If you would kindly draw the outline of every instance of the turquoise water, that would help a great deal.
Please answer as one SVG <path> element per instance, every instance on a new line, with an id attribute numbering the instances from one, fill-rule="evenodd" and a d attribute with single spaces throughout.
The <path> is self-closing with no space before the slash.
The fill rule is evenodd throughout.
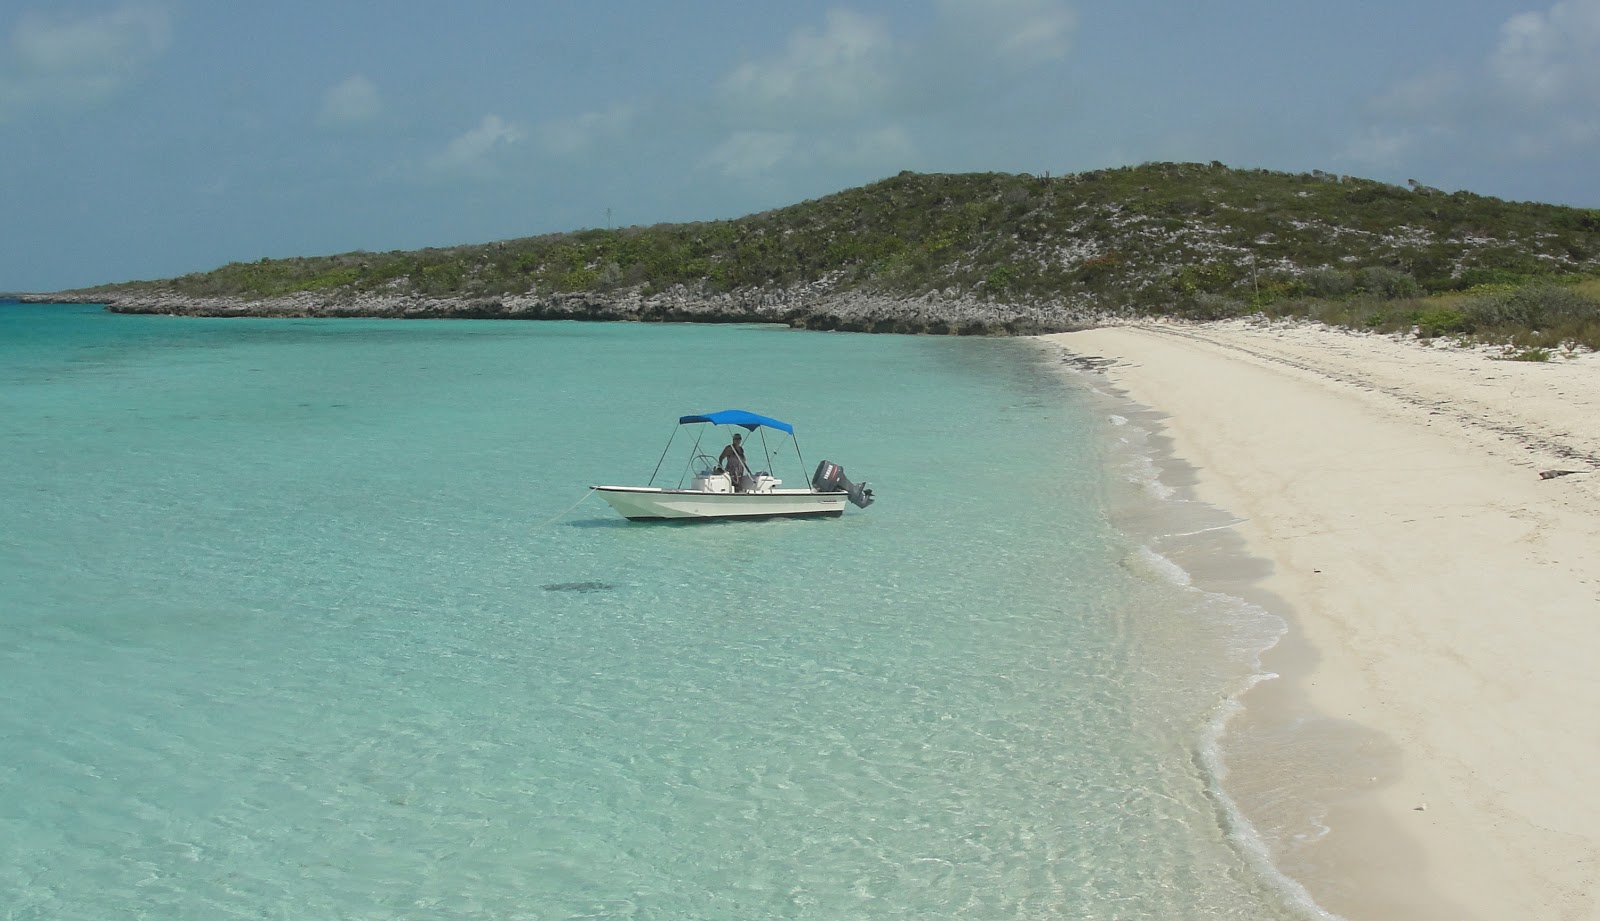
<path id="1" fill-rule="evenodd" d="M 1028 342 L 836 335 L 771 328 L 466 321 L 219 320 L 116 316 L 87 307 L 1 306 L 0 323 L 0 918 L 633 918 L 1303 918 L 1297 895 L 1259 857 L 1212 775 L 1212 736 L 1275 629 L 1257 613 L 1182 586 L 1106 518 L 1106 494 L 1125 473 L 1102 410 Z M 805 457 L 776 456 L 773 470 L 797 485 L 824 456 L 873 485 L 880 501 L 836 520 L 630 525 L 585 491 L 591 483 L 643 483 L 680 413 L 742 407 L 794 422 Z"/>

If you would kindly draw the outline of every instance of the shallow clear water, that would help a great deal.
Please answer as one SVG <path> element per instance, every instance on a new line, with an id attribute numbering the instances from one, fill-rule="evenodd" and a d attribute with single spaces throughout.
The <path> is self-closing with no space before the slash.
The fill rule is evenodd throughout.
<path id="1" fill-rule="evenodd" d="M 1102 410 L 1028 342 L 815 334 L 774 328 L 497 322 L 217 320 L 117 316 L 81 306 L 0 308 L 0 918 L 1095 918 L 1287 918 L 1301 916 L 1216 789 L 1210 747 L 1217 723 L 1279 627 L 1255 610 L 1194 591 L 1106 519 L 1106 491 L 1128 473 Z M 795 423 L 805 459 L 780 451 L 770 465 L 794 486 L 824 457 L 874 485 L 879 503 L 833 521 L 628 525 L 585 488 L 648 479 L 678 414 L 744 407 Z"/>

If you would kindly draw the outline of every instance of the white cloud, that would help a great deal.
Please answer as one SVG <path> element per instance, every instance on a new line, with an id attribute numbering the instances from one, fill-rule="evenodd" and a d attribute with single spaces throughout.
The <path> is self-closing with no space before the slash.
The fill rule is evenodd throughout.
<path id="1" fill-rule="evenodd" d="M 903 167 L 916 158 L 916 146 L 908 132 L 899 125 L 888 125 L 871 129 L 819 145 L 818 152 L 821 159 L 839 165 L 865 167 L 881 167 L 887 165 Z"/>
<path id="2" fill-rule="evenodd" d="M 1457 109 L 1469 88 L 1469 78 L 1456 69 L 1439 69 L 1411 77 L 1396 84 L 1372 102 L 1374 110 L 1399 119 L 1408 119 L 1436 117 L 1441 113 Z"/>
<path id="3" fill-rule="evenodd" d="M 441 153 L 430 159 L 428 166 L 436 172 L 475 175 L 492 174 L 499 153 L 516 145 L 522 141 L 526 133 L 520 126 L 508 122 L 497 115 L 490 114 L 484 116 L 478 125 L 452 140 Z"/>
<path id="4" fill-rule="evenodd" d="M 711 151 L 707 157 L 707 162 L 727 176 L 743 179 L 750 179 L 772 171 L 796 155 L 797 135 L 791 132 L 746 130 L 735 132 Z"/>
<path id="5" fill-rule="evenodd" d="M 898 52 L 885 24 L 880 20 L 847 10 L 828 11 L 822 29 L 804 28 L 792 35 L 783 53 L 769 59 L 744 62 L 722 79 L 720 89 L 725 100 L 747 116 L 797 118 L 848 119 L 880 105 L 893 88 L 895 58 Z"/>
<path id="6" fill-rule="evenodd" d="M 797 29 L 778 52 L 737 64 L 717 84 L 723 140 L 708 154 L 707 162 L 729 176 L 750 177 L 775 170 L 820 166 L 843 167 L 857 171 L 902 169 L 916 162 L 916 147 L 905 125 L 939 123 L 959 130 L 993 117 L 995 93 L 1011 81 L 1039 75 L 1067 54 L 1077 18 L 1065 0 L 937 0 L 931 28 L 921 33 L 896 34 L 887 20 L 847 9 L 828 10 L 818 25 Z"/>
<path id="7" fill-rule="evenodd" d="M 1600 0 L 1562 0 L 1543 12 L 1522 13 L 1512 17 L 1501 27 L 1500 42 L 1491 60 L 1491 69 L 1502 90 L 1515 98 L 1529 102 L 1551 104 L 1574 101 L 1600 102 Z"/>
<path id="8" fill-rule="evenodd" d="M 998 58 L 1002 63 L 1013 66 L 1058 59 L 1066 56 L 1076 24 L 1076 13 L 1060 0 L 941 0 L 939 7 L 946 32 L 956 41 L 979 53 Z"/>
<path id="9" fill-rule="evenodd" d="M 1359 163 L 1415 170 L 1417 160 L 1458 159 L 1464 139 L 1469 138 L 1473 153 L 1492 159 L 1536 161 L 1568 155 L 1600 141 L 1600 0 L 1560 0 L 1544 11 L 1520 13 L 1505 20 L 1499 29 L 1498 44 L 1490 55 L 1476 62 L 1421 74 L 1399 83 L 1371 102 L 1372 121 L 1345 152 L 1347 158 Z"/>
<path id="10" fill-rule="evenodd" d="M 1537 125 L 1509 133 L 1506 139 L 1507 146 L 1513 156 L 1523 159 L 1535 160 L 1558 156 L 1567 151 L 1590 148 L 1600 139 L 1600 120 L 1595 117 L 1563 116 Z"/>
<path id="11" fill-rule="evenodd" d="M 601 111 L 591 112 L 573 118 L 548 122 L 539 126 L 537 133 L 541 144 L 551 153 L 560 156 L 573 156 L 584 152 L 601 142 L 621 138 L 635 117 L 635 108 L 628 104 L 618 104 Z"/>
<path id="12" fill-rule="evenodd" d="M 327 90 L 323 97 L 318 118 L 319 123 L 330 126 L 358 124 L 375 120 L 382 112 L 382 102 L 378 88 L 374 82 L 363 75 L 357 74 L 350 77 Z"/>
<path id="13" fill-rule="evenodd" d="M 26 110 L 88 107 L 116 96 L 134 82 L 150 63 L 166 51 L 171 41 L 170 21 L 166 11 L 153 6 L 126 5 L 109 12 L 81 17 L 49 17 L 38 14 L 25 14 L 13 28 L 10 38 L 11 53 L 0 59 L 0 123 Z"/>

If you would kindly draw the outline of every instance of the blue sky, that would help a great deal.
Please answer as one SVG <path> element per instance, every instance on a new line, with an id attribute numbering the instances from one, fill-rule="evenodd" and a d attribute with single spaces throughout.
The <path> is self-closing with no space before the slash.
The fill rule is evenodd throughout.
<path id="1" fill-rule="evenodd" d="M 728 218 L 804 200 L 909 170 L 1063 173 L 1156 160 L 1212 161 L 1298 172 L 1315 169 L 1505 197 L 1600 208 L 1600 0 L 1356 0 L 1312 5 L 1252 0 L 1207 4 L 1130 0 L 863 0 L 816 6 L 795 2 L 561 3 L 127 0 L 13 0 L 0 9 L 0 290 L 33 291 L 179 274 L 257 258 L 475 243 L 587 227 Z"/>

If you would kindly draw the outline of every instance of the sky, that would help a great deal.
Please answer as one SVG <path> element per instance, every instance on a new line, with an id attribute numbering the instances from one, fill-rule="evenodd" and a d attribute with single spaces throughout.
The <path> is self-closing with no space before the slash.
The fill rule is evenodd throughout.
<path id="1" fill-rule="evenodd" d="M 234 261 L 487 242 L 557 231 L 733 218 L 855 187 L 901 172 L 995 171 L 1054 175 L 1154 161 L 1194 161 L 1299 172 L 1317 170 L 1515 199 L 1600 208 L 1600 0 L 1346 0 L 1342 3 L 1134 0 L 849 0 L 831 5 L 752 0 L 557 2 L 238 0 L 6 0 L 0 17 L 0 291 L 43 291 L 204 271 Z"/>

